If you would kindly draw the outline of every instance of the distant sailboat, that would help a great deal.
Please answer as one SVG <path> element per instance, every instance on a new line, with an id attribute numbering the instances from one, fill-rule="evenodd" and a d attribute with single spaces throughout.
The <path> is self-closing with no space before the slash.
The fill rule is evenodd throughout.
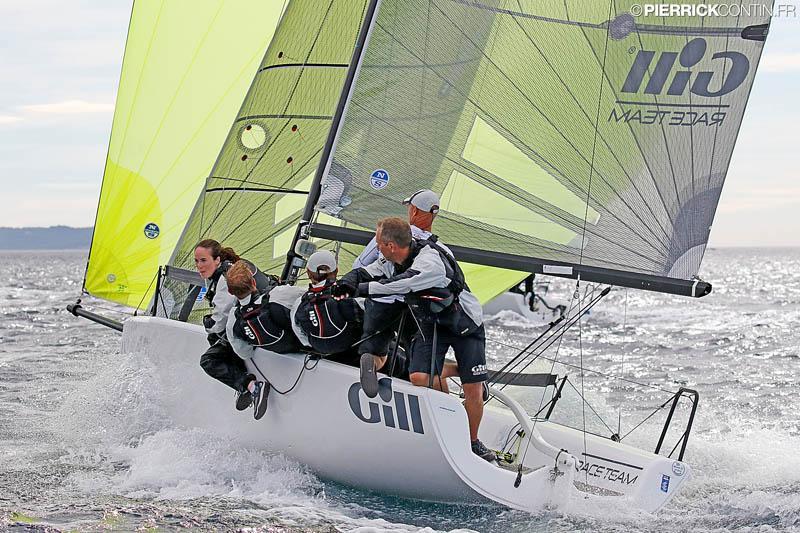
<path id="1" fill-rule="evenodd" d="M 534 273 L 695 297 L 708 295 L 712 285 L 696 277 L 768 29 L 768 9 L 729 18 L 633 17 L 627 4 L 576 1 L 552 5 L 462 0 L 292 0 L 282 12 L 278 2 L 222 3 L 185 14 L 176 3 L 134 5 L 96 228 L 84 288 L 88 293 L 159 315 L 127 319 L 123 327 L 123 352 L 142 353 L 164 369 L 157 376 L 181 397 L 171 414 L 187 423 L 233 425 L 267 448 L 295 457 L 323 476 L 362 488 L 436 501 L 492 501 L 528 511 L 567 501 L 578 490 L 595 498 L 618 498 L 652 512 L 660 508 L 683 486 L 691 470 L 682 460 L 690 427 L 684 432 L 677 461 L 656 453 L 636 449 L 611 436 L 588 435 L 548 420 L 564 382 L 549 374 L 496 373 L 492 393 L 505 407 L 486 411 L 480 438 L 503 454 L 502 469 L 475 457 L 468 448 L 466 416 L 457 397 L 383 377 L 379 397 L 370 401 L 360 391 L 356 369 L 303 355 L 280 355 L 259 351 L 254 360 L 277 391 L 264 420 L 241 422 L 230 411 L 225 390 L 204 375 L 196 363 L 205 339 L 196 319 L 205 312 L 198 276 L 191 269 L 194 244 L 201 238 L 216 238 L 281 278 L 294 281 L 304 264 L 303 243 L 334 248 L 345 265 L 371 236 L 378 218 L 405 214 L 400 200 L 419 189 L 431 188 L 443 198 L 435 231 L 463 263 L 471 289 L 485 302 Z M 550 411 L 529 414 L 499 386 L 510 382 L 553 390 Z M 580 319 L 587 307 L 578 307 L 549 326 L 555 335 Z M 229 125 L 235 98 L 243 101 L 226 139 L 219 136 L 219 124 Z M 267 51 L 257 69 L 251 60 L 261 45 Z M 257 71 L 245 96 L 240 79 Z M 98 318 L 74 305 L 76 313 Z"/>

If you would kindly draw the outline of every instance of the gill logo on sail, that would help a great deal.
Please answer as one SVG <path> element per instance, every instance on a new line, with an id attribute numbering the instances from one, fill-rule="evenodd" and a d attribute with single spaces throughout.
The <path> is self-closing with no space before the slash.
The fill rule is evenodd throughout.
<path id="1" fill-rule="evenodd" d="M 667 51 L 661 53 L 654 67 L 650 68 L 657 52 L 645 50 L 639 50 L 622 87 L 623 93 L 638 93 L 647 73 L 652 72 L 644 89 L 645 94 L 662 94 L 677 58 L 680 67 L 671 78 L 666 94 L 672 96 L 680 96 L 684 94 L 693 74 L 689 69 L 699 63 L 706 53 L 707 45 L 705 39 L 696 38 L 686 43 L 680 53 Z M 710 85 L 716 73 L 712 71 L 699 71 L 690 87 L 690 94 L 706 97 L 717 97 L 730 93 L 743 83 L 749 71 L 749 60 L 743 53 L 727 50 L 712 54 L 712 60 L 716 60 L 717 70 L 724 79 L 714 84 L 720 88 L 712 91 Z"/>
<path id="2" fill-rule="evenodd" d="M 382 402 L 368 401 L 368 413 L 363 412 L 358 393 L 362 390 L 359 382 L 353 383 L 348 390 L 348 401 L 352 411 L 358 419 L 366 423 L 375 424 L 382 422 L 386 427 L 409 431 L 424 435 L 424 431 L 418 396 L 392 391 L 392 380 L 388 378 L 382 378 L 378 381 L 379 387 L 378 397 Z"/>

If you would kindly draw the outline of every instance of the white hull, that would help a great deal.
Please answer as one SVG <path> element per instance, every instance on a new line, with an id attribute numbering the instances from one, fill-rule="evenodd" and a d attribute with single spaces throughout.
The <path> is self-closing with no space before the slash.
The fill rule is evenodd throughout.
<path id="1" fill-rule="evenodd" d="M 491 501 L 528 512 L 567 503 L 577 494 L 575 482 L 597 495 L 612 495 L 644 510 L 656 511 L 676 493 L 691 474 L 688 465 L 588 434 L 585 449 L 583 433 L 548 422 L 539 421 L 523 465 L 532 471 L 524 474 L 519 488 L 513 487 L 517 473 L 486 462 L 470 452 L 466 414 L 457 397 L 418 387 L 402 380 L 383 378 L 379 397 L 369 401 L 358 386 L 358 369 L 322 360 L 302 375 L 294 390 L 286 395 L 270 393 L 268 412 L 262 420 L 254 421 L 249 410 L 241 414 L 234 410 L 231 390 L 205 375 L 197 363 L 208 345 L 201 327 L 154 317 L 138 317 L 125 322 L 122 351 L 144 356 L 159 368 L 160 387 L 175 394 L 167 396 L 169 414 L 181 425 L 224 427 L 271 451 L 283 453 L 306 465 L 322 477 L 362 489 L 429 501 L 477 503 Z M 258 351 L 255 362 L 277 390 L 289 390 L 303 367 L 304 356 Z M 511 410 L 487 407 L 479 437 L 490 447 L 499 449 L 518 420 Z M 561 475 L 550 479 L 557 458 Z M 530 420 L 522 415 L 522 423 L 530 428 Z M 573 454 L 558 454 L 562 447 Z"/>

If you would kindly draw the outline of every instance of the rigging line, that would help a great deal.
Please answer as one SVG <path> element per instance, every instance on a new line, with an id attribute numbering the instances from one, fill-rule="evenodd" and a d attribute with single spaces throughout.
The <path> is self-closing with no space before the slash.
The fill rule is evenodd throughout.
<path id="1" fill-rule="evenodd" d="M 522 458 L 519 462 L 520 468 L 519 472 L 520 472 L 533 438 L 533 433 L 539 418 L 534 418 L 531 430 L 531 436 L 529 434 Z M 577 284 L 576 289 L 572 294 L 569 304 L 567 315 L 568 317 L 575 310 L 576 300 L 580 303 L 580 295 L 577 289 Z M 558 343 L 556 347 L 556 352 L 552 361 L 550 372 L 552 374 L 560 352 L 561 343 L 563 339 L 563 335 L 558 336 Z M 539 402 L 539 406 L 538 410 L 541 410 L 544 400 L 544 393 Z M 577 281 L 579 284 L 579 279 Z"/>
<path id="2" fill-rule="evenodd" d="M 695 153 L 694 136 L 695 126 L 693 123 L 689 128 L 690 152 L 690 156 L 689 160 L 691 179 L 691 190 L 690 201 L 695 198 L 696 193 L 695 186 Z M 688 223 L 689 227 L 689 235 L 695 235 L 697 209 L 691 209 Z M 690 109 L 692 105 L 692 91 L 690 90 L 688 94 Z M 689 41 L 688 32 L 685 39 L 687 45 Z M 701 17 L 701 26 L 703 23 L 705 17 Z M 687 247 L 693 243 L 687 241 Z"/>
<path id="3" fill-rule="evenodd" d="M 606 373 L 596 370 L 590 368 L 586 368 L 586 371 L 602 377 L 621 381 L 642 387 L 647 388 L 667 394 L 674 395 L 675 391 L 660 388 L 660 387 L 646 383 L 638 382 L 637 381 Z M 493 339 L 494 343 L 517 351 L 519 347 L 504 342 L 499 340 Z M 578 370 L 580 366 L 560 361 L 558 362 L 560 365 Z M 536 357 L 552 362 L 554 359 L 541 354 Z"/>
<path id="4" fill-rule="evenodd" d="M 565 20 L 528 13 L 514 11 L 510 10 L 486 5 L 475 0 L 450 0 L 450 1 L 478 9 L 511 16 L 564 25 L 577 26 L 582 28 L 599 29 L 606 29 L 608 26 L 608 21 L 600 23 L 595 23 L 574 21 L 568 18 Z M 701 35 L 737 34 L 741 31 L 737 28 L 721 27 L 710 27 L 704 30 L 690 27 L 686 28 L 663 25 L 664 26 L 650 25 L 644 25 L 637 25 L 642 31 L 660 34 L 681 33 L 686 29 L 690 29 L 696 31 Z"/>
<path id="5" fill-rule="evenodd" d="M 377 119 L 380 120 L 409 138 L 414 142 L 430 150 L 434 153 L 441 155 L 460 169 L 468 170 L 461 162 L 454 159 L 433 149 L 431 145 L 426 144 L 415 138 L 410 134 L 403 131 L 392 122 L 390 122 L 371 111 L 354 100 L 351 100 L 351 104 L 356 105 Z M 559 175 L 573 184 L 560 170 L 547 160 L 528 146 L 512 133 L 507 132 L 519 143 L 527 148 L 550 167 Z M 413 56 L 418 60 L 421 59 L 400 40 L 378 23 L 376 23 L 385 33 L 409 52 Z M 486 116 L 491 116 L 478 103 L 472 100 L 469 96 L 453 86 L 456 91 L 479 110 Z M 550 123 L 552 128 L 561 135 L 587 165 L 590 161 L 586 159 L 560 130 Z M 630 230 L 632 234 L 639 236 L 639 234 L 624 221 L 611 211 L 607 211 L 606 214 L 617 221 Z M 646 240 L 642 239 L 642 243 L 648 245 L 660 255 L 666 255 L 665 252 L 660 251 L 651 243 Z M 620 247 L 625 247 L 612 241 L 608 237 L 592 231 L 593 236 L 607 240 Z M 648 261 L 653 261 L 652 258 L 643 255 L 630 249 L 626 248 L 626 250 L 639 256 Z M 636 213 L 636 211 L 627 203 L 625 199 L 617 195 L 621 203 L 627 206 L 631 212 Z M 549 123 L 549 119 L 533 103 L 532 107 L 536 109 Z M 501 186 L 506 187 L 498 182 L 492 174 L 493 180 L 492 182 L 495 187 Z M 598 177 L 608 186 L 608 182 L 603 175 L 598 172 Z M 446 78 L 434 71 L 433 71 L 439 78 L 448 83 Z M 528 97 L 518 88 L 517 89 L 524 97 Z M 504 192 L 510 193 L 508 189 L 504 189 Z M 610 185 L 608 189 L 615 190 Z M 502 73 L 500 69 L 495 66 L 498 71 Z"/>
<path id="6" fill-rule="evenodd" d="M 330 14 L 334 1 L 330 0 L 319 27 L 309 48 L 303 63 L 308 61 L 314 51 L 315 47 Z M 287 121 L 254 164 L 251 170 L 248 171 L 245 177 L 245 182 L 247 182 L 255 169 L 261 162 L 265 156 L 288 126 L 290 121 Z M 294 84 L 287 98 L 282 114 L 286 113 L 293 100 L 294 96 L 304 72 L 304 69 L 300 69 Z M 218 218 L 224 210 L 228 207 L 234 196 L 232 195 L 224 205 L 215 213 Z"/>
<path id="7" fill-rule="evenodd" d="M 589 303 L 584 306 L 583 300 L 578 303 L 579 314 L 568 318 L 566 322 L 542 342 L 525 354 L 524 350 L 509 362 L 508 366 L 521 355 L 534 355 L 521 369 L 517 370 L 520 365 L 525 362 L 525 358 L 519 360 L 507 369 L 504 367 L 503 371 L 516 372 L 520 374 L 526 370 L 531 364 L 540 357 L 559 339 L 574 325 L 578 318 L 590 310 L 603 296 L 602 292 L 598 297 L 593 297 Z M 519 375 L 501 386 L 501 390 L 510 385 L 519 378 Z"/>
<path id="8" fill-rule="evenodd" d="M 579 312 L 569 318 L 568 322 L 563 325 L 563 330 L 555 332 L 536 348 L 537 353 L 519 370 L 516 369 L 526 360 L 521 360 L 510 369 L 521 374 L 534 362 L 546 352 L 556 341 L 561 339 L 572 326 L 598 302 L 603 297 L 602 293 L 596 297 L 592 296 L 590 303 L 585 306 L 579 302 L 578 307 Z M 518 378 L 513 378 L 513 380 L 502 386 L 501 390 L 507 386 L 512 384 Z M 529 355 L 535 353 L 532 351 Z"/>
<path id="9" fill-rule="evenodd" d="M 549 323 L 549 327 L 537 337 L 520 350 L 518 354 L 516 355 L 497 371 L 498 375 L 507 371 L 510 366 L 520 357 L 530 350 L 533 351 L 533 345 L 535 344 L 546 335 L 558 324 L 563 321 L 563 317 L 561 317 L 557 320 Z M 495 380 L 489 379 L 490 384 Z"/>
<path id="10" fill-rule="evenodd" d="M 134 316 L 136 316 L 138 311 L 141 307 L 141 305 L 145 298 L 147 294 L 150 290 L 158 276 L 158 271 L 151 279 L 151 281 L 147 288 L 144 292 L 139 302 L 136 307 L 136 311 L 134 312 Z M 159 266 L 159 270 L 160 272 L 160 268 Z"/>
<path id="11" fill-rule="evenodd" d="M 255 358 L 251 358 L 250 361 L 267 384 L 277 393 L 281 395 L 285 395 L 291 392 L 298 384 L 303 374 L 306 370 L 312 370 L 316 368 L 316 364 L 312 367 L 308 368 L 307 365 L 311 358 L 309 355 L 305 355 L 303 365 L 294 382 L 289 389 L 282 391 L 275 387 L 273 383 L 268 379 L 255 362 Z"/>
<path id="12" fill-rule="evenodd" d="M 438 152 L 430 145 L 424 143 L 418 139 L 414 139 L 411 134 L 407 133 L 400 129 L 394 124 L 379 116 L 367 108 L 353 100 L 349 103 L 358 107 L 366 113 L 370 114 L 376 119 L 383 122 L 403 135 L 407 137 L 413 142 L 439 155 L 460 169 L 469 170 L 465 166 L 445 153 Z M 595 237 L 606 241 L 648 262 L 655 262 L 652 258 L 645 255 L 623 244 L 613 241 L 608 237 L 592 230 L 589 232 Z M 610 211 L 608 212 L 609 217 L 616 219 L 623 225 L 629 228 L 633 234 L 637 233 L 622 220 L 617 217 Z M 657 253 L 661 254 L 661 251 L 654 247 L 653 244 L 643 240 L 642 242 L 653 248 Z M 491 183 L 496 187 L 506 187 L 497 180 Z M 554 216 L 556 214 L 548 213 Z"/>
<path id="13" fill-rule="evenodd" d="M 621 375 L 625 376 L 625 361 L 627 349 L 627 320 L 628 298 L 628 289 L 626 286 L 625 291 L 624 311 L 623 328 L 623 339 L 622 358 Z M 621 434 L 621 411 L 622 403 L 618 410 L 618 424 L 617 435 Z"/>
<path id="14" fill-rule="evenodd" d="M 610 38 L 610 30 L 607 29 L 603 54 L 603 58 L 601 67 L 600 86 L 598 92 L 598 98 L 595 122 L 595 129 L 592 147 L 589 180 L 588 179 L 586 205 L 584 219 L 584 230 L 582 234 L 579 265 L 582 265 L 585 245 L 586 225 L 588 216 L 589 202 L 591 195 L 591 188 L 594 169 L 597 139 L 599 131 L 599 121 L 604 83 L 604 78 L 603 73 L 605 72 L 609 38 Z M 581 391 L 581 396 L 585 399 L 585 379 L 583 355 L 582 334 L 582 315 L 580 315 L 578 322 L 578 334 L 580 365 Z M 584 454 L 587 453 L 586 420 L 585 407 L 585 400 L 582 405 L 583 438 Z M 609 21 L 613 12 L 613 0 L 609 1 L 608 15 Z M 588 486 L 588 468 L 585 475 L 585 481 Z M 576 285 L 576 293 L 580 282 L 580 277 L 578 277 Z M 589 291 L 587 287 L 584 291 Z"/>
<path id="15" fill-rule="evenodd" d="M 574 391 L 581 397 L 582 403 L 589 407 L 592 412 L 597 418 L 606 428 L 611 435 L 614 431 L 605 421 L 602 417 L 596 410 L 589 402 L 585 397 L 583 393 L 576 388 L 568 379 L 567 382 Z"/>
<path id="16" fill-rule="evenodd" d="M 647 169 L 651 179 L 655 191 L 661 201 L 662 206 L 671 226 L 674 226 L 674 221 L 659 187 L 652 168 L 638 137 L 635 133 L 632 125 L 629 121 L 627 125 L 632 138 L 638 149 L 643 162 Z M 669 232 L 662 226 L 661 221 L 652 210 L 651 206 L 644 199 L 639 191 L 640 196 L 651 215 L 658 226 L 669 240 Z M 599 66 L 600 64 L 600 59 L 591 43 L 591 41 L 585 30 L 582 31 L 588 47 Z M 619 96 L 607 72 L 603 71 L 605 77 L 607 82 L 612 89 L 615 100 L 619 100 Z"/>
<path id="17" fill-rule="evenodd" d="M 570 140 L 563 132 L 562 133 L 544 112 L 532 101 L 525 91 L 522 90 L 486 53 L 482 51 L 468 35 L 445 13 L 437 6 L 442 15 L 450 21 L 453 25 L 488 61 L 498 72 L 502 74 L 505 78 L 520 94 L 523 98 L 527 100 L 531 107 L 536 110 L 555 131 L 559 133 L 569 146 L 573 149 L 576 154 L 588 164 L 590 163 L 582 153 Z M 611 190 L 615 190 L 604 176 L 598 172 L 598 175 L 609 188 Z M 483 111 L 479 106 L 470 100 L 467 95 L 467 100 Z M 616 196 L 627 206 L 627 202 L 618 195 Z M 606 47 L 608 39 L 608 31 L 606 31 Z M 605 57 L 604 55 L 603 66 L 604 73 Z M 548 165 L 553 166 L 549 161 Z M 635 212 L 632 208 L 631 212 Z M 638 235 L 634 230 L 634 234 Z M 623 222 L 624 225 L 628 226 Z"/>
<path id="18" fill-rule="evenodd" d="M 528 32 L 515 17 L 514 20 L 533 46 L 534 46 L 553 73 L 559 80 L 587 121 L 591 124 L 591 118 L 581 104 L 573 92 Z M 599 135 L 607 149 L 608 154 L 610 154 L 617 163 L 620 169 L 638 194 L 646 207 L 647 203 L 636 186 L 634 181 L 621 161 L 618 156 L 617 151 L 612 149 L 610 145 L 603 135 Z M 639 220 L 642 224 L 644 228 L 650 232 L 652 236 L 668 249 L 668 245 L 657 236 L 651 227 L 644 222 L 635 210 L 631 209 L 631 211 Z M 520 0 L 517 0 L 517 4 L 522 8 Z M 669 237 L 664 231 L 664 235 L 669 241 Z M 612 189 L 617 193 L 616 189 Z M 664 229 L 659 226 L 659 229 Z"/>
<path id="19" fill-rule="evenodd" d="M 651 418 L 660 411 L 665 408 L 669 401 L 658 407 L 646 417 L 637 424 L 630 430 L 620 437 L 620 441 L 626 438 L 634 431 L 640 427 Z"/>

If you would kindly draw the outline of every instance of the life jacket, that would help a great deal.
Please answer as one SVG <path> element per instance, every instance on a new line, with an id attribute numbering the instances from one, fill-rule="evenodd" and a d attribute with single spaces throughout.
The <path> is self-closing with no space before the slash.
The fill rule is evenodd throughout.
<path id="1" fill-rule="evenodd" d="M 278 278 L 274 276 L 265 274 L 259 270 L 257 266 L 246 259 L 242 259 L 248 266 L 256 282 L 256 288 L 261 293 L 266 293 L 279 283 Z M 222 261 L 210 278 L 205 297 L 213 308 L 213 299 L 215 295 L 220 277 L 227 274 L 228 269 L 234 264 L 230 261 Z"/>
<path id="2" fill-rule="evenodd" d="M 431 288 L 416 292 L 406 297 L 406 301 L 417 319 L 436 323 L 459 335 L 468 335 L 480 327 L 464 311 L 459 300 L 459 295 L 465 290 L 469 290 L 464 274 L 454 257 L 449 254 L 438 242 L 438 238 L 434 235 L 430 235 L 427 239 L 413 239 L 411 249 L 409 265 L 425 246 L 431 246 L 439 255 L 445 268 L 445 275 L 451 281 L 446 288 Z"/>
<path id="3" fill-rule="evenodd" d="M 302 296 L 296 314 L 296 320 L 307 336 L 313 350 L 321 354 L 330 355 L 347 351 L 360 339 L 362 333 L 363 311 L 353 298 L 337 300 L 332 297 L 331 289 L 336 280 L 327 280 L 325 284 L 318 287 L 310 286 L 309 290 Z"/>
<path id="4" fill-rule="evenodd" d="M 269 293 L 253 293 L 250 297 L 248 303 L 243 305 L 237 301 L 235 309 L 235 322 L 233 326 L 233 331 L 236 336 L 255 346 L 260 347 L 278 353 L 287 353 L 299 351 L 300 344 L 293 332 L 291 326 L 289 309 L 275 303 L 269 302 Z"/>

